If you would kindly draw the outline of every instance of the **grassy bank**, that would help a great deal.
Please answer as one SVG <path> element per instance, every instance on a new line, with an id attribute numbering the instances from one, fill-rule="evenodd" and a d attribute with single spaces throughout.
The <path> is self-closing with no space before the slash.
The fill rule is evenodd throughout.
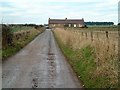
<path id="1" fill-rule="evenodd" d="M 118 81 L 117 76 L 118 78 L 117 71 L 117 55 L 115 51 L 114 52 L 109 50 L 109 52 L 105 52 L 107 48 L 105 47 L 106 43 L 102 43 L 101 41 L 97 42 L 97 40 L 91 43 L 90 41 L 79 37 L 81 36 L 77 33 L 75 35 L 75 33 L 64 30 L 54 30 L 54 34 L 59 46 L 61 49 L 63 53 L 68 59 L 69 63 L 70 63 L 74 70 L 77 74 L 80 80 L 82 80 L 86 88 L 116 88 L 117 86 Z"/>
<path id="2" fill-rule="evenodd" d="M 19 39 L 18 40 L 15 38 L 13 38 L 13 43 L 12 47 L 11 45 L 6 48 L 2 49 L 2 60 L 4 60 L 9 57 L 13 55 L 20 50 L 30 42 L 37 36 L 45 30 L 42 28 L 40 29 L 33 29 L 29 31 L 31 32 L 27 35 L 23 36 Z M 23 30 L 22 29 L 22 31 L 23 31 Z M 19 32 L 20 34 L 20 31 Z"/>

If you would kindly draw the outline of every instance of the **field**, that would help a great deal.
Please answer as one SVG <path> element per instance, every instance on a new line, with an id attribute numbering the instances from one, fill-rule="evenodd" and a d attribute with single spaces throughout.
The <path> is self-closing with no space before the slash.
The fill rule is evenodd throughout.
<path id="1" fill-rule="evenodd" d="M 22 48 L 25 46 L 38 35 L 44 31 L 44 28 L 42 27 L 40 27 L 36 29 L 32 26 L 13 26 L 8 28 L 6 27 L 8 29 L 6 33 L 6 31 L 2 31 L 3 36 L 2 41 L 2 60 L 4 60 L 9 57 L 13 55 L 17 52 Z M 3 30 L 5 30 L 4 27 Z"/>
<path id="2" fill-rule="evenodd" d="M 71 28 L 65 28 L 67 29 L 58 28 L 53 31 L 59 46 L 71 65 L 78 76 L 85 86 L 85 87 L 90 88 L 113 88 L 117 87 L 118 81 L 118 39 L 119 35 L 118 34 L 117 27 L 91 27 L 82 29 L 75 28 L 77 29 Z"/>
<path id="3" fill-rule="evenodd" d="M 12 26 L 11 29 L 12 27 L 11 31 L 14 32 L 16 32 L 24 30 L 24 31 L 27 30 L 32 30 L 30 29 L 34 27 L 26 26 Z"/>

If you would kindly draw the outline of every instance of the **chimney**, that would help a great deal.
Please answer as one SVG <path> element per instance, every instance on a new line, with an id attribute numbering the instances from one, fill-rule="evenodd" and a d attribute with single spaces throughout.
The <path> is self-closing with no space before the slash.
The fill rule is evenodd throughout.
<path id="1" fill-rule="evenodd" d="M 50 19 L 49 17 L 48 24 L 50 24 Z"/>
<path id="2" fill-rule="evenodd" d="M 82 20 L 84 21 L 83 17 Z"/>

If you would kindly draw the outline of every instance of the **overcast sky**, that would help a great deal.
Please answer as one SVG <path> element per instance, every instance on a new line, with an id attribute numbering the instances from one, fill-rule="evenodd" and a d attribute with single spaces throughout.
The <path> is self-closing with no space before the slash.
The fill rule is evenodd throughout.
<path id="1" fill-rule="evenodd" d="M 85 21 L 107 21 L 114 22 L 116 25 L 118 22 L 118 1 L 120 0 L 0 0 L 0 16 L 1 22 L 6 23 L 30 23 L 41 24 L 48 23 L 48 18 L 57 19 L 63 19 L 67 17 L 69 19 L 79 19 L 84 18 Z"/>

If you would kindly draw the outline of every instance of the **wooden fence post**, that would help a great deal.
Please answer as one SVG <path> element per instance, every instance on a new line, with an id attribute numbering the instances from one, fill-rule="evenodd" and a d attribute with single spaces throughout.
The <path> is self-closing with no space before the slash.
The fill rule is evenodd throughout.
<path id="1" fill-rule="evenodd" d="M 114 47 L 116 47 L 114 43 L 113 47 L 115 52 L 116 48 Z"/>
<path id="2" fill-rule="evenodd" d="M 93 33 L 91 31 L 91 41 L 93 41 Z"/>
<path id="3" fill-rule="evenodd" d="M 118 31 L 118 37 L 120 37 L 120 31 Z"/>
<path id="4" fill-rule="evenodd" d="M 85 34 L 86 36 L 86 40 L 87 38 L 87 32 Z"/>
<path id="5" fill-rule="evenodd" d="M 110 48 L 109 45 L 109 40 L 107 40 L 107 51 L 108 53 Z M 106 31 L 106 38 L 108 39 L 109 38 L 108 35 L 108 31 Z"/>
<path id="6" fill-rule="evenodd" d="M 83 32 L 81 33 L 82 35 L 83 38 Z"/>
<path id="7" fill-rule="evenodd" d="M 99 41 L 99 33 L 97 31 L 97 38 Z"/>
<path id="8" fill-rule="evenodd" d="M 106 37 L 108 40 L 108 31 L 106 31 Z"/>

